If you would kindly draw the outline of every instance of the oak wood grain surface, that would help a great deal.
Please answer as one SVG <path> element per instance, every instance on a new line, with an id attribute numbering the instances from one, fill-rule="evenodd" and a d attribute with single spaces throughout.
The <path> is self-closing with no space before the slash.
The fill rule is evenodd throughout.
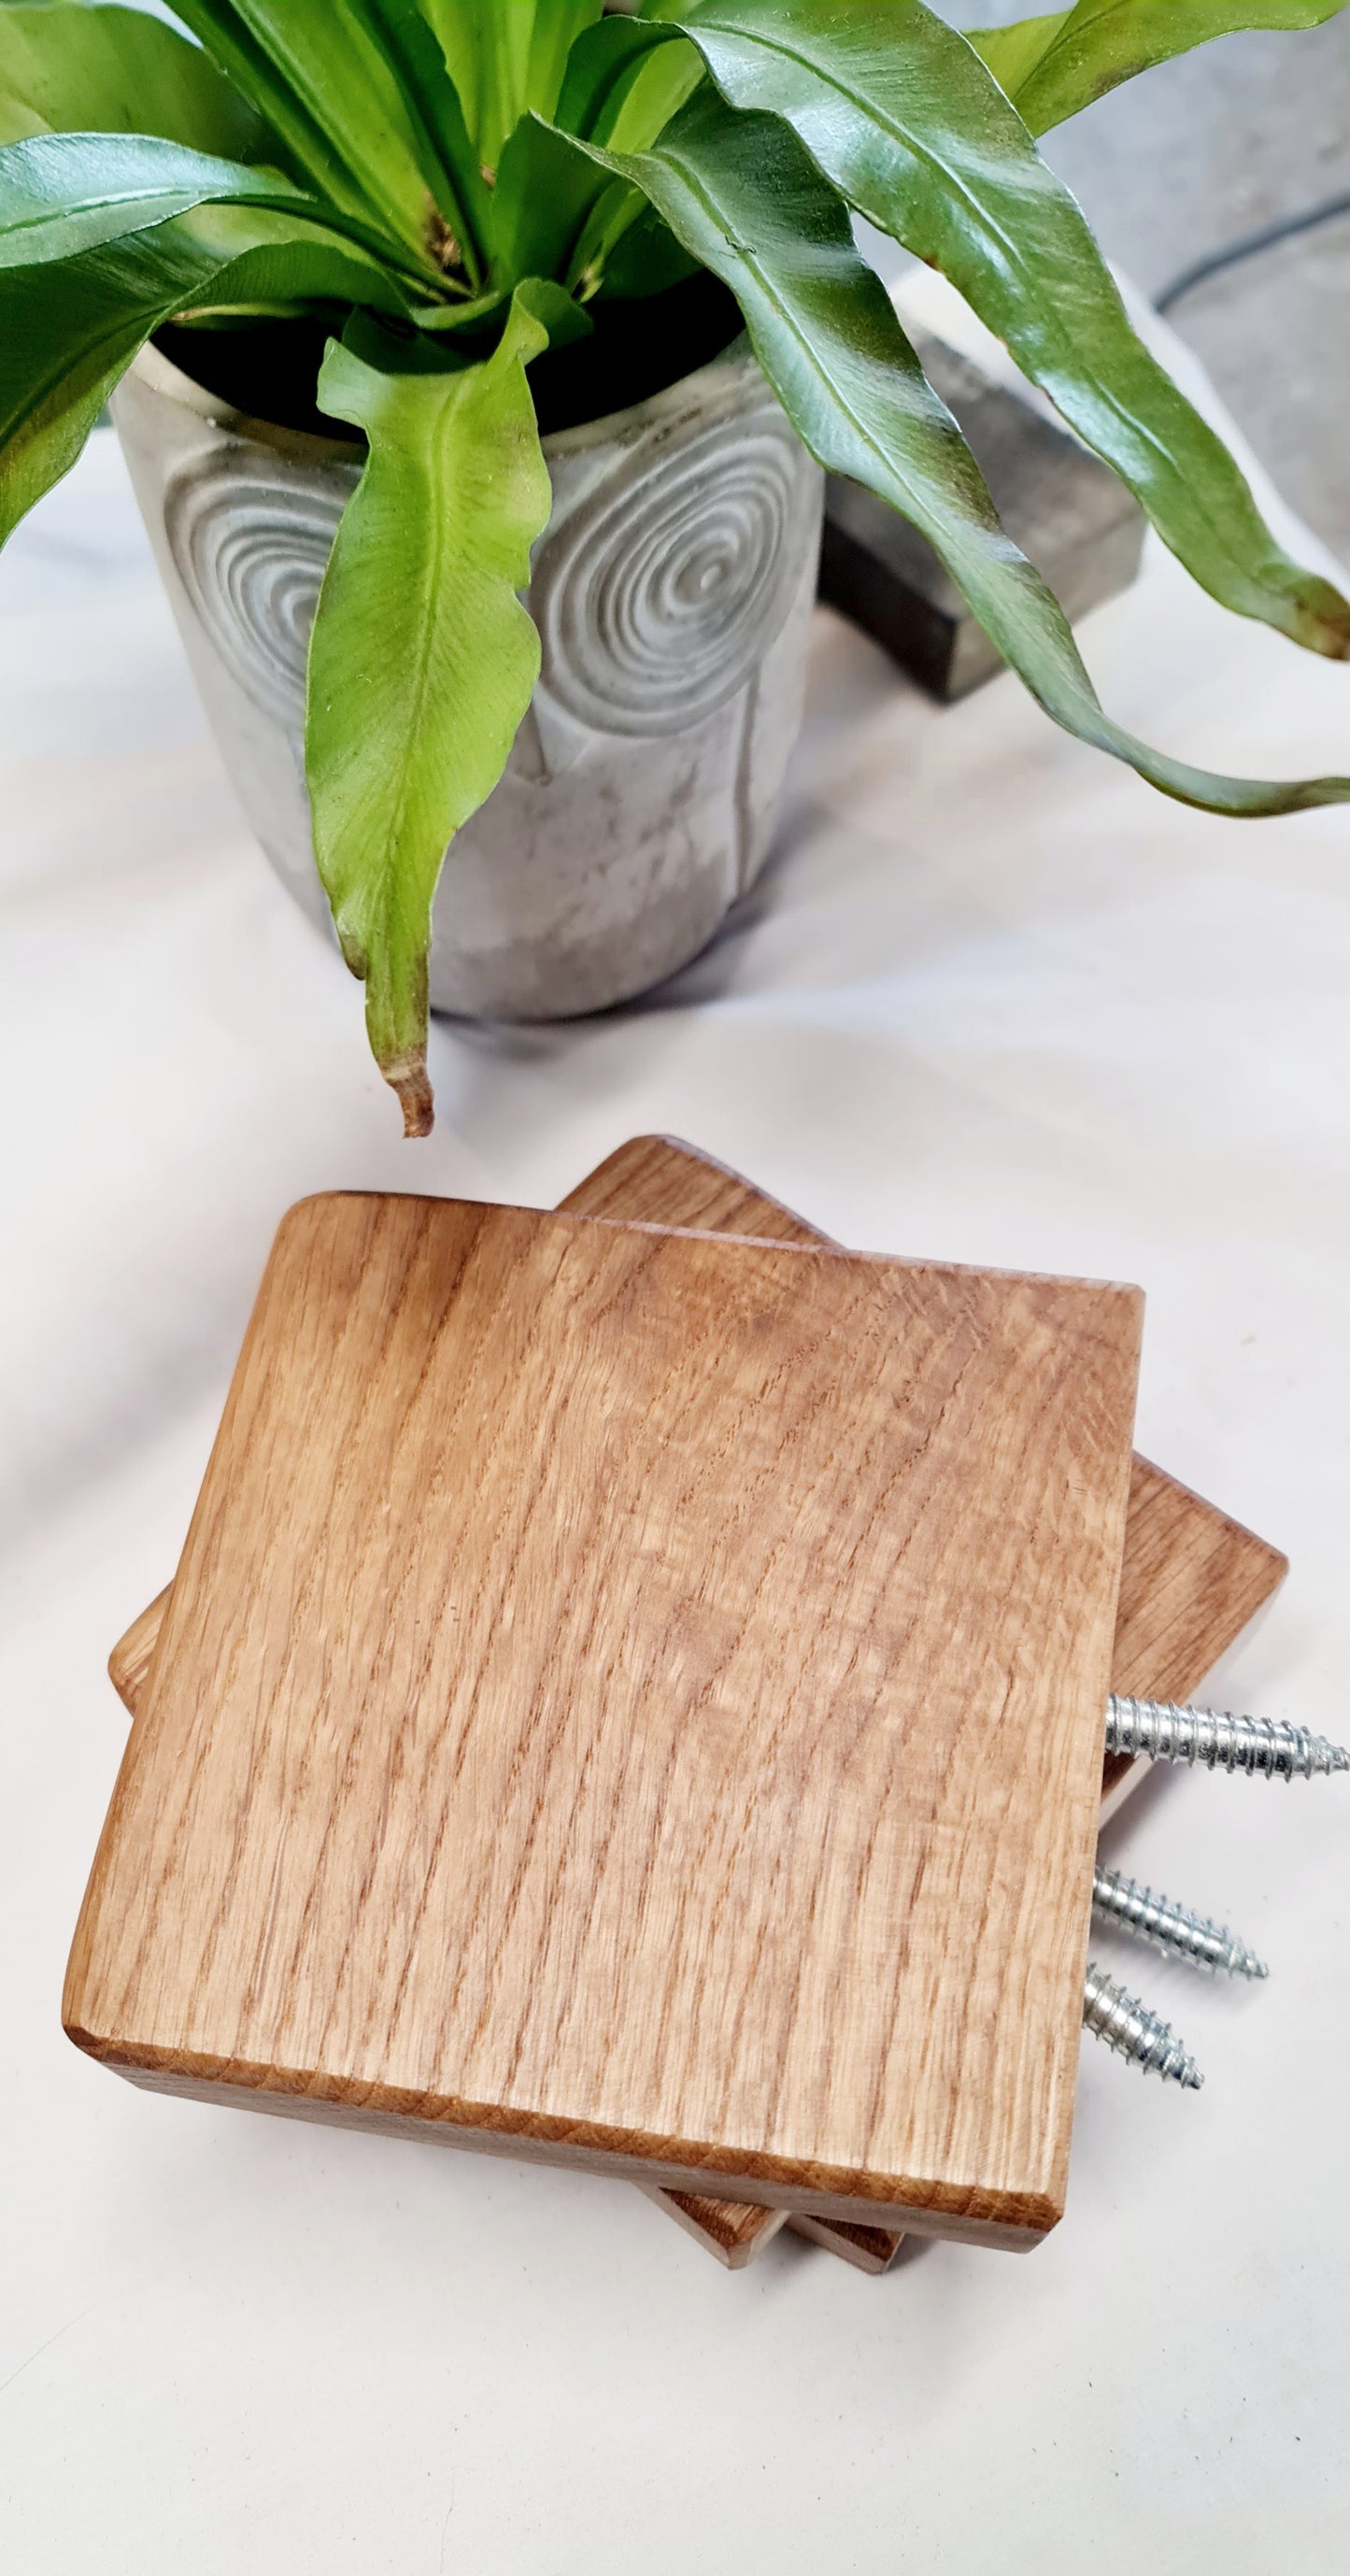
<path id="1" fill-rule="evenodd" d="M 1288 1561 L 1265 1541 L 1136 1455 L 1133 1466 L 1112 1670 L 1113 1688 L 1148 1695 L 1188 1698 L 1284 1577 Z M 777 1202 L 704 1153 L 678 1140 L 644 1136 L 625 1143 L 562 1202 L 564 1210 L 807 1242 L 827 1240 Z M 722 2261 L 738 2268 L 777 2232 L 783 2214 L 716 2197 L 651 2188 L 650 2196 Z M 171 1587 L 167 1587 L 125 1632 L 108 1661 L 112 1679 L 132 1715 L 151 1662 Z M 854 2227 L 797 2212 L 788 2223 L 864 2269 L 883 2270 L 902 2240 L 898 2231 Z M 1145 1766 L 1108 1758 L 1103 1791 L 1109 1806 L 1117 1802 Z"/>
<path id="2" fill-rule="evenodd" d="M 1283 1581 L 1289 1562 L 1280 1551 L 1136 1453 L 1133 1464 L 1112 1665 L 1112 1690 L 1186 1701 Z M 647 1137 L 627 1141 L 562 1204 L 584 1212 L 768 1236 L 804 1243 L 830 1240 L 722 1164 L 673 1138 Z M 655 2190 L 651 2194 L 720 2260 L 731 2230 L 741 2263 L 760 2248 L 747 2240 L 744 2211 L 714 2196 Z M 787 2223 L 865 2271 L 885 2271 L 902 2242 L 902 2232 L 794 2213 Z M 1103 1815 L 1113 1811 L 1149 1766 L 1109 1756 L 1103 1766 Z M 765 2211 L 762 2244 L 778 2231 L 779 2213 Z"/>
<path id="3" fill-rule="evenodd" d="M 1134 1292 L 435 1202 L 349 1197 L 309 1201 L 285 1220 L 264 1282 L 106 1827 L 71 1960 L 66 2020 L 80 2044 L 141 2077 L 672 2181 L 714 2180 L 726 2196 L 1019 2243 L 1044 2230 L 1063 2207 L 1095 1805 L 1096 1708 L 1106 1685 L 1123 1528 L 1140 1302 Z"/>
<path id="4" fill-rule="evenodd" d="M 1148 1695 L 1188 1698 L 1283 1578 L 1287 1561 L 1276 1549 L 1136 1455 L 1133 1466 L 1112 1670 L 1113 1688 Z M 827 1240 L 770 1197 L 699 1150 L 674 1139 L 644 1136 L 625 1143 L 562 1202 L 564 1210 L 806 1242 Z M 649 2195 L 723 2262 L 737 2269 L 777 2232 L 783 2212 L 652 2186 Z M 900 2233 L 795 2213 L 788 2223 L 865 2270 L 883 2270 L 901 2243 Z M 114 1684 L 134 1716 L 172 1587 L 167 1587 L 125 1632 L 108 1661 Z M 1145 1767 L 1108 1758 L 1103 1793 L 1113 1805 Z"/>

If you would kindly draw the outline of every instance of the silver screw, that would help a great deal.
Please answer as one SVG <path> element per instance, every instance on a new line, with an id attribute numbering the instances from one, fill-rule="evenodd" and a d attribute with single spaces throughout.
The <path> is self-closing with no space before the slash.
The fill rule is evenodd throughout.
<path id="1" fill-rule="evenodd" d="M 1084 1982 L 1083 2026 L 1144 2071 L 1154 2071 L 1190 2089 L 1200 2089 L 1204 2079 L 1168 2024 L 1106 1976 L 1094 1963 L 1089 1963 Z"/>
<path id="2" fill-rule="evenodd" d="M 1277 1722 L 1170 1703 L 1113 1695 L 1108 1702 L 1105 1745 L 1108 1753 L 1186 1763 L 1284 1780 L 1350 1771 L 1350 1752 L 1304 1730 Z"/>
<path id="3" fill-rule="evenodd" d="M 1181 1958 L 1200 1969 L 1259 1979 L 1268 1977 L 1268 1967 L 1230 1931 L 1117 1872 L 1097 1867 L 1093 1875 L 1093 1907 L 1099 1916 L 1170 1956 Z"/>

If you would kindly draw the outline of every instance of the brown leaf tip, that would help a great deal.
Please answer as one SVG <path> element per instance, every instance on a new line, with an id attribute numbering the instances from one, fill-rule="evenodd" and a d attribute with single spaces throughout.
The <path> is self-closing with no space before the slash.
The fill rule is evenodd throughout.
<path id="1" fill-rule="evenodd" d="M 434 1097 L 423 1057 L 401 1058 L 384 1067 L 385 1077 L 398 1096 L 403 1111 L 405 1140 L 424 1138 L 432 1132 L 434 1121 Z"/>

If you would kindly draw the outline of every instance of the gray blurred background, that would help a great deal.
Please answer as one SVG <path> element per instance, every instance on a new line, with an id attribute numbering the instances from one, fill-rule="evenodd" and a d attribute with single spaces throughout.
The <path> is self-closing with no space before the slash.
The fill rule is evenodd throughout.
<path id="1" fill-rule="evenodd" d="M 1142 76 L 1044 140 L 1045 155 L 1077 196 L 1107 253 L 1154 299 L 1185 269 L 1241 237 L 1350 192 L 1350 14 L 1350 8 L 1318 29 L 1294 35 L 1253 34 L 1228 37 Z M 1344 559 L 1350 554 L 1350 212 L 1217 275 L 1178 302 L 1167 318 L 1199 354 L 1239 423 L 1291 502 Z M 943 15 L 963 26 L 998 24 L 1033 13 L 1035 0 L 1015 6 L 939 0 Z"/>

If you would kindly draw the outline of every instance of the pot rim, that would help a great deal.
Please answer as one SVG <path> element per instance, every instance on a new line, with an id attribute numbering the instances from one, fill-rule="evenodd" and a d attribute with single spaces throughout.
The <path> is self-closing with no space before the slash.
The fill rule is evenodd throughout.
<path id="1" fill-rule="evenodd" d="M 367 452 L 363 443 L 292 429 L 239 409 L 209 391 L 146 340 L 128 371 L 150 389 L 225 431 L 309 463 L 360 464 Z M 741 331 L 719 354 L 656 393 L 632 405 L 546 436 L 540 441 L 545 459 L 576 454 L 592 447 L 620 441 L 683 409 L 691 388 L 713 390 L 718 377 L 739 378 L 756 365 L 747 332 Z"/>

